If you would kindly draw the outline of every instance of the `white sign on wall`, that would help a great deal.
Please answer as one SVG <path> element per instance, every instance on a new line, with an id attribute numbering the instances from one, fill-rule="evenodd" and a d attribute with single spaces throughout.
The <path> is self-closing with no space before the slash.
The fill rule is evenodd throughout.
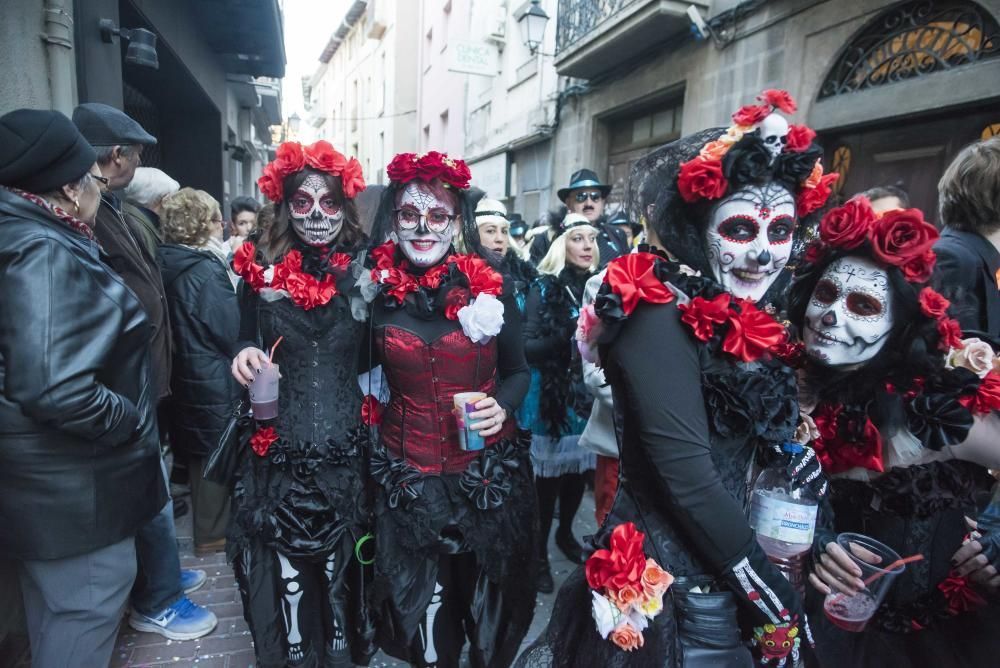
<path id="1" fill-rule="evenodd" d="M 504 152 L 476 162 L 470 163 L 469 167 L 472 175 L 471 184 L 485 191 L 490 198 L 501 200 L 507 198 L 507 160 L 508 154 Z"/>
<path id="2" fill-rule="evenodd" d="M 448 69 L 451 71 L 491 77 L 496 76 L 498 71 L 498 54 L 496 46 L 482 41 L 454 39 L 449 41 L 448 47 L 449 55 L 449 62 Z"/>

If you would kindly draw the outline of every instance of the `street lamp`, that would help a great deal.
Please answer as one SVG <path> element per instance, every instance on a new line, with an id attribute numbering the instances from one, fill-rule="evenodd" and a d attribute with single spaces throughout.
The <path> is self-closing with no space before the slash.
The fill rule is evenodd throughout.
<path id="1" fill-rule="evenodd" d="M 148 30 L 140 28 L 130 29 L 118 28 L 111 19 L 100 19 L 99 26 L 102 41 L 106 43 L 113 43 L 113 37 L 117 36 L 121 39 L 128 41 L 128 45 L 124 61 L 131 64 L 157 69 L 159 65 L 156 49 L 157 35 Z"/>
<path id="2" fill-rule="evenodd" d="M 531 54 L 534 55 L 543 42 L 544 31 L 549 17 L 541 7 L 540 0 L 531 0 L 531 5 L 518 19 L 521 31 L 523 43 L 529 48 Z"/>

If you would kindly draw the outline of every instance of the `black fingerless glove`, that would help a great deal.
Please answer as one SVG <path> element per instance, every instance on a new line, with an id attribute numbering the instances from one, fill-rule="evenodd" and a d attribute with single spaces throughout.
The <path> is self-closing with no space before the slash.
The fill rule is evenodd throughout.
<path id="1" fill-rule="evenodd" d="M 812 447 L 793 442 L 787 442 L 781 445 L 774 444 L 763 452 L 764 456 L 764 467 L 769 468 L 784 468 L 786 474 L 792 482 L 793 489 L 810 488 L 817 498 L 822 499 L 828 490 L 828 480 L 816 455 L 815 451 Z"/>

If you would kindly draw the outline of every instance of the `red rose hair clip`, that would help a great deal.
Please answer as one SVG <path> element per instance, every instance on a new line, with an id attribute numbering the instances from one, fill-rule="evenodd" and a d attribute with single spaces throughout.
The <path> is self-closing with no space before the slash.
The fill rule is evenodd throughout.
<path id="1" fill-rule="evenodd" d="M 257 182 L 262 193 L 272 202 L 279 203 L 284 200 L 284 180 L 290 175 L 309 167 L 341 178 L 345 198 L 352 199 L 366 188 L 360 163 L 354 158 L 347 158 L 324 139 L 307 146 L 295 142 L 285 142 L 278 146 L 275 159 L 266 166 Z"/>
<path id="2" fill-rule="evenodd" d="M 774 159 L 780 154 L 802 153 L 808 150 L 816 136 L 814 131 L 803 125 L 789 125 L 779 112 L 790 114 L 798 110 L 795 101 L 787 91 L 770 89 L 758 96 L 759 104 L 742 106 L 732 117 L 734 123 L 717 139 L 706 144 L 695 158 L 681 165 L 678 180 L 679 193 L 685 202 L 692 203 L 705 199 L 712 200 L 721 198 L 730 190 L 723 166 L 724 157 L 747 134 L 756 131 L 760 134 L 764 147 Z M 823 206 L 832 192 L 831 185 L 838 179 L 838 174 L 824 174 L 821 162 L 817 159 L 811 172 L 800 182 L 797 194 L 797 214 L 803 217 Z"/>
<path id="3" fill-rule="evenodd" d="M 465 189 L 469 187 L 471 177 L 471 173 L 466 163 L 460 159 L 452 159 L 446 154 L 435 151 L 431 151 L 421 155 L 413 153 L 402 153 L 395 156 L 386 168 L 390 180 L 400 183 L 405 183 L 417 179 L 429 182 L 435 178 L 439 179 L 446 184 L 458 189 Z"/>

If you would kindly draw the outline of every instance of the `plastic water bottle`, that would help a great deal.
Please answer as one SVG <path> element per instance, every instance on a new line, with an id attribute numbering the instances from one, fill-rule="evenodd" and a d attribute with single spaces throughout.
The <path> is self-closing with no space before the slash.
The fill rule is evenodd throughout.
<path id="1" fill-rule="evenodd" d="M 757 535 L 757 540 L 769 558 L 800 592 L 804 592 L 804 561 L 812 546 L 816 523 L 818 500 L 808 485 L 795 489 L 792 481 L 783 467 L 764 470 L 757 478 L 751 491 L 750 523 Z M 782 449 L 790 453 L 801 452 L 802 446 L 796 443 L 786 443 Z"/>

